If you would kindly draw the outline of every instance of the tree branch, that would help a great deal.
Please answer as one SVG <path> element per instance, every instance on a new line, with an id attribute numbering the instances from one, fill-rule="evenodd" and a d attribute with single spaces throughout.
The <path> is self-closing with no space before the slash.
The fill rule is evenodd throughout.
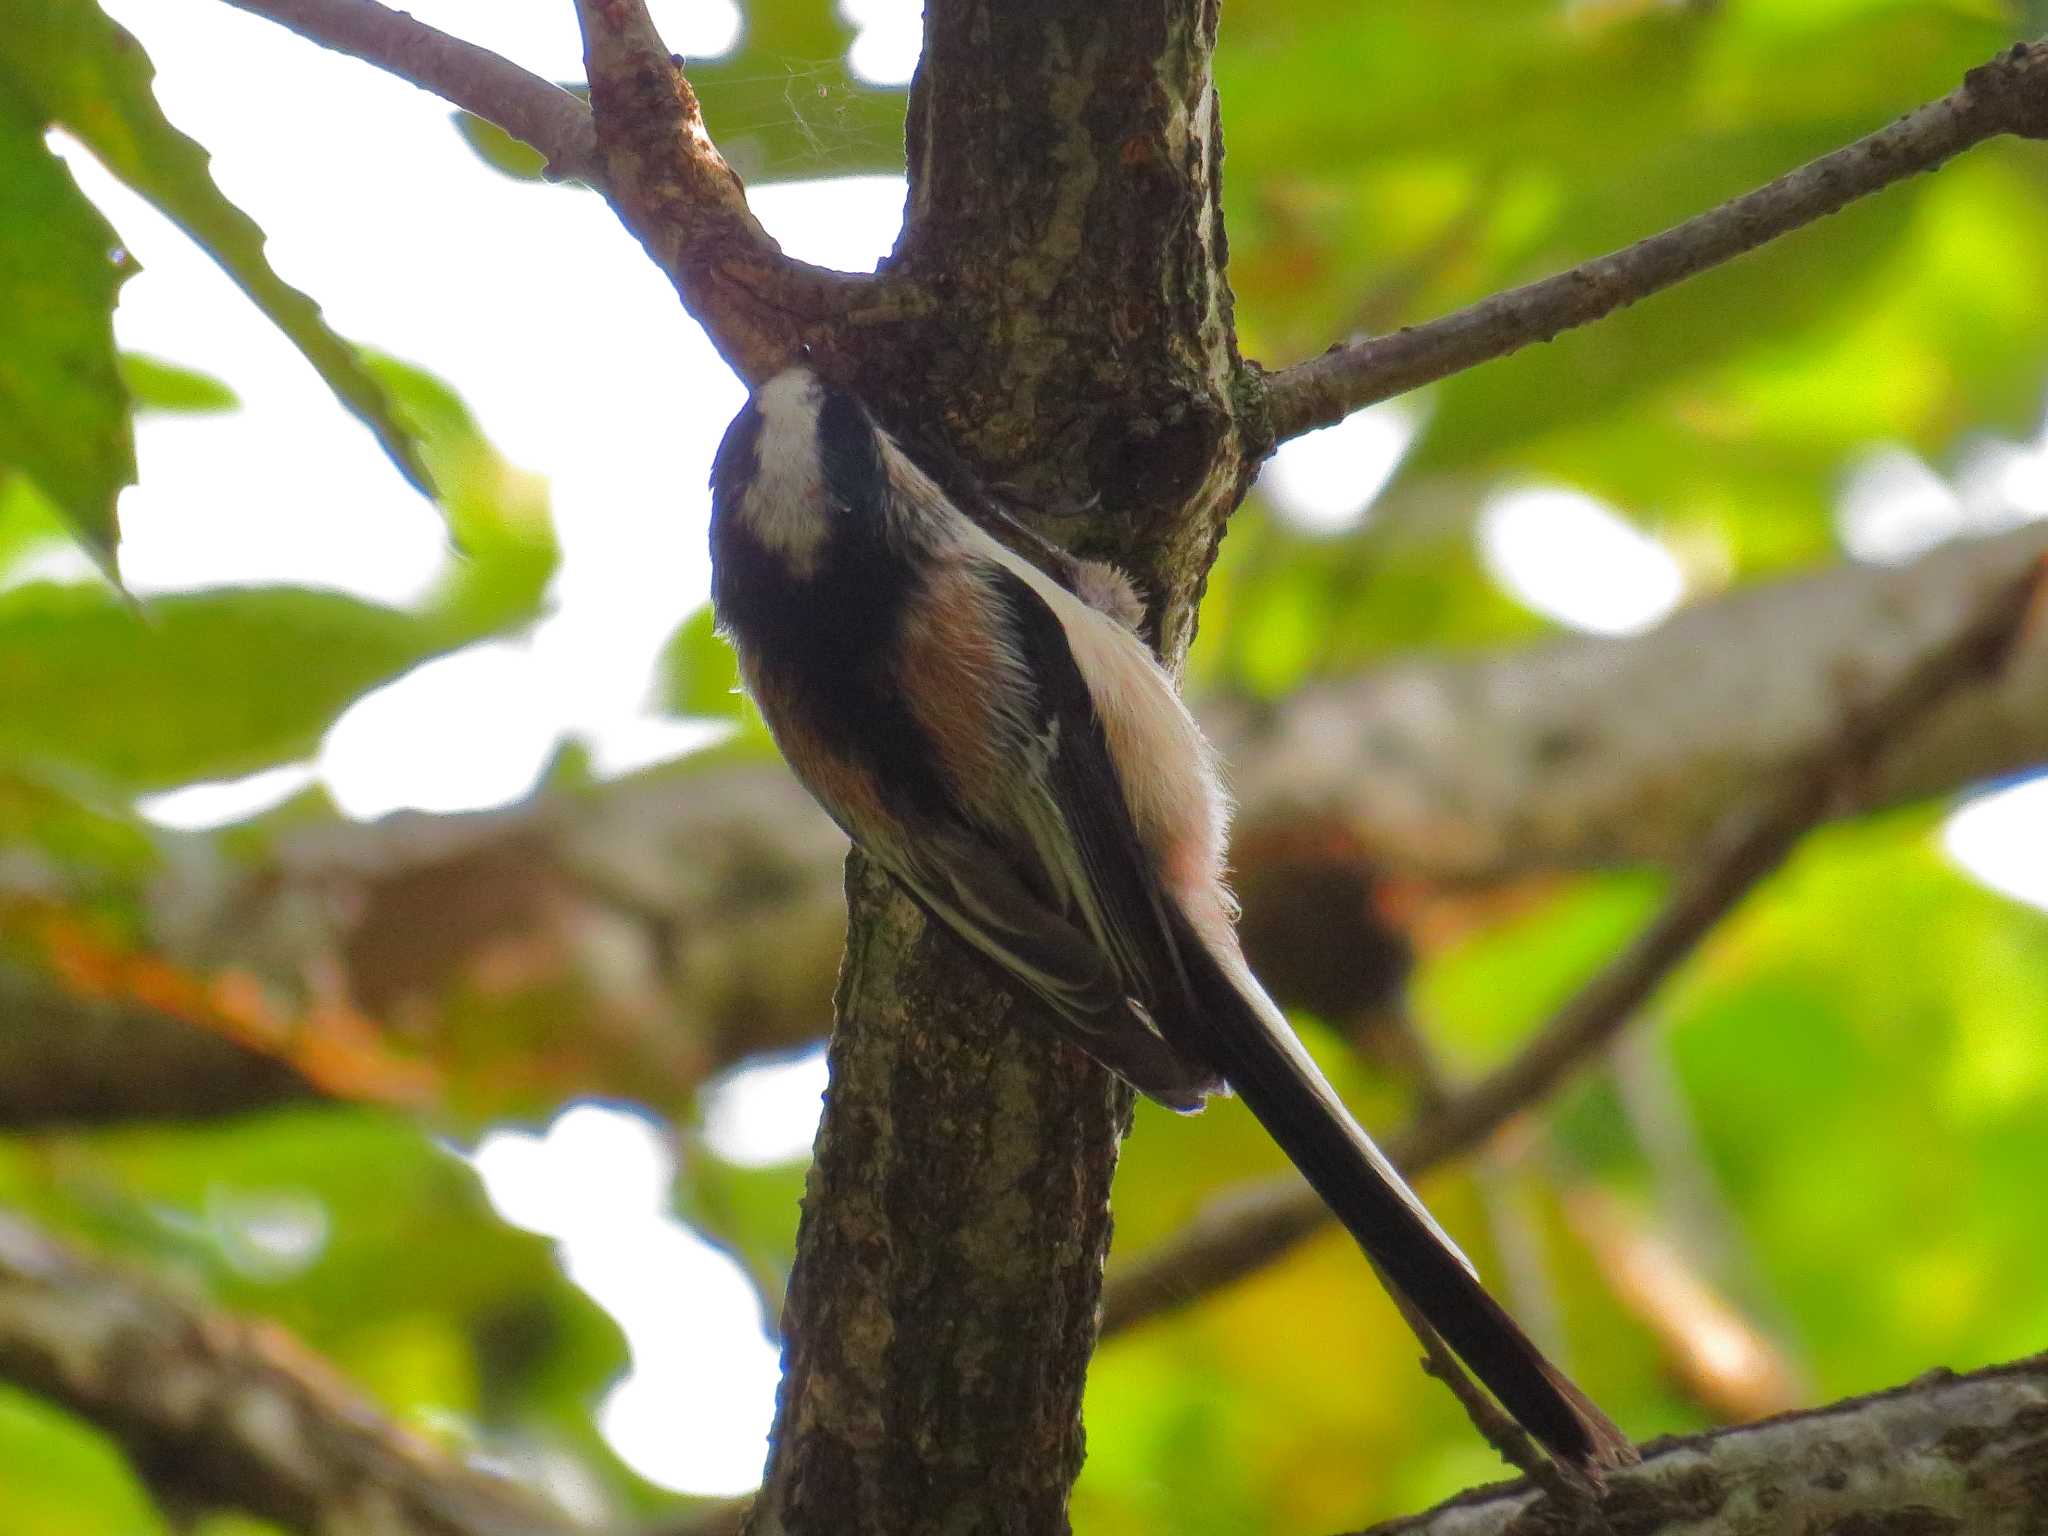
<path id="1" fill-rule="evenodd" d="M 490 122 L 545 155 L 551 177 L 601 183 L 602 173 L 591 112 L 577 96 L 492 52 L 452 36 L 373 0 L 226 0 L 230 4 L 265 17 L 325 47 L 379 67 Z"/>
<path id="2" fill-rule="evenodd" d="M 8 1130 L 141 1119 L 207 1117 L 317 1099 L 321 1091 L 290 1063 L 158 1009 L 108 998 L 78 998 L 11 964 L 0 962 L 0 1127 Z"/>
<path id="3" fill-rule="evenodd" d="M 2022 43 L 1968 74 L 1961 87 L 1872 134 L 1673 228 L 1549 278 L 1498 294 L 1444 318 L 1384 336 L 1336 346 L 1316 359 L 1279 371 L 1270 381 L 1269 401 L 1275 442 L 1339 421 L 1360 408 L 1584 325 L 1797 229 L 1910 175 L 1935 168 L 1964 149 L 2001 134 L 2048 137 L 2048 42 Z"/>
<path id="4" fill-rule="evenodd" d="M 874 279 L 835 273 L 786 258 L 747 205 L 743 184 L 712 142 L 695 91 L 662 42 L 642 0 L 576 0 L 608 199 L 735 371 L 750 384 L 760 382 L 790 362 L 817 323 L 840 317 L 875 288 Z"/>
<path id="5" fill-rule="evenodd" d="M 1831 736 L 1735 810 L 1652 922 L 1549 1020 L 1517 1056 L 1472 1087 L 1452 1096 L 1389 1146 L 1389 1156 L 1413 1175 L 1478 1145 L 1515 1115 L 1547 1098 L 1564 1080 L 1611 1042 L 1660 983 L 1748 892 L 1779 866 L 1803 836 L 1838 802 L 1844 788 L 1864 776 L 1889 742 L 1909 731 L 1943 699 L 2004 666 L 2029 624 L 2047 565 L 2030 559 L 2022 575 L 1999 580 L 1982 598 L 1963 626 L 1845 720 Z M 1304 1182 L 1288 1177 L 1225 1196 L 1176 1239 L 1115 1270 L 1105 1283 L 1102 1332 L 1106 1336 L 1182 1306 L 1265 1265 L 1323 1225 L 1328 1213 Z"/>
<path id="6" fill-rule="evenodd" d="M 1745 1426 L 1654 1443 L 1639 1466 L 1611 1474 L 1596 1511 L 1574 1520 L 1522 1482 L 1473 1490 L 1421 1515 L 1389 1522 L 1357 1536 L 1508 1536 L 1512 1532 L 1703 1536 L 1740 1532 L 1825 1532 L 1869 1536 L 2013 1536 L 2040 1529 L 2048 1509 L 2048 1355 L 1961 1376 L 1939 1370 L 1903 1387 Z"/>
<path id="7" fill-rule="evenodd" d="M 576 0 L 584 35 L 591 104 L 499 56 L 372 0 L 226 0 L 330 48 L 380 67 L 493 123 L 547 156 L 550 176 L 585 180 L 601 190 L 741 377 L 755 383 L 787 363 L 801 345 L 834 321 L 884 318 L 911 300 L 902 291 L 883 297 L 875 279 L 828 271 L 786 258 L 746 205 L 743 185 L 713 144 L 693 90 L 662 44 L 641 0 Z"/>
<path id="8" fill-rule="evenodd" d="M 1229 767 L 1247 832 L 1321 815 L 1350 829 L 1381 868 L 1409 877 L 1476 882 L 1563 868 L 1684 863 L 1737 803 L 1837 725 L 1851 698 L 1874 695 L 1964 623 L 1988 583 L 2048 549 L 2048 527 L 2037 522 L 1993 539 L 1958 540 L 1900 567 L 1844 564 L 1803 577 L 1754 585 L 1683 608 L 1658 628 L 1634 637 L 1568 637 L 1476 658 L 1419 657 L 1302 689 L 1267 709 L 1209 700 L 1201 712 Z M 2039 637 L 1997 678 L 1952 697 L 1911 732 L 1901 732 L 1831 809 L 1844 815 L 1940 794 L 2048 760 L 2048 637 Z"/>
<path id="9" fill-rule="evenodd" d="M 143 1480 L 180 1507 L 241 1509 L 313 1536 L 571 1536 L 574 1524 L 511 1484 L 460 1465 L 391 1424 L 275 1327 L 211 1314 L 138 1278 L 84 1260 L 13 1219 L 0 1215 L 0 1375 L 99 1426 L 123 1447 Z"/>

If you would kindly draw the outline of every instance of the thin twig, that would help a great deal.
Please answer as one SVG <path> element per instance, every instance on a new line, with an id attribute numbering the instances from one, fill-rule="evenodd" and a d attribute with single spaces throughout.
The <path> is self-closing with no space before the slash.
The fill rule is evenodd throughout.
<path id="1" fill-rule="evenodd" d="M 1968 74 L 1958 90 L 1893 122 L 1885 128 L 1673 228 L 1549 278 L 1499 294 L 1425 325 L 1334 347 L 1320 357 L 1274 374 L 1269 396 L 1275 442 L 1339 421 L 1358 409 L 1578 327 L 1778 238 L 1910 175 L 1935 168 L 1965 148 L 2004 134 L 2048 138 L 2048 41 L 2020 44 Z"/>
<path id="2" fill-rule="evenodd" d="M 1952 636 L 1923 655 L 1864 707 L 1853 709 L 1837 731 L 1729 816 L 1653 921 L 1559 1010 L 1512 1061 L 1418 1120 L 1387 1147 L 1396 1164 L 1413 1176 L 1476 1146 L 1518 1113 L 1540 1102 L 1615 1037 L 1660 983 L 1746 894 L 1781 864 L 1806 831 L 1820 821 L 1887 748 L 1967 684 L 1993 676 L 2025 634 L 2048 560 L 2030 560 L 2023 576 L 1998 583 Z M 1252 1273 L 1322 1227 L 1329 1214 L 1305 1183 L 1291 1175 L 1228 1192 L 1210 1205 L 1179 1237 L 1109 1274 L 1103 1292 L 1102 1333 L 1105 1338 Z"/>
<path id="3" fill-rule="evenodd" d="M 1423 1348 L 1422 1369 L 1447 1387 L 1481 1436 L 1508 1465 L 1555 1494 L 1571 1487 L 1562 1469 L 1542 1452 L 1516 1422 L 1470 1376 L 1418 1307 L 1396 1288 L 1388 1286 L 1389 1296 Z"/>
<path id="4" fill-rule="evenodd" d="M 273 21 L 325 47 L 373 64 L 490 122 L 546 156 L 550 176 L 596 183 L 602 178 L 591 112 L 576 95 L 488 50 L 454 37 L 374 0 L 226 0 L 230 4 Z"/>

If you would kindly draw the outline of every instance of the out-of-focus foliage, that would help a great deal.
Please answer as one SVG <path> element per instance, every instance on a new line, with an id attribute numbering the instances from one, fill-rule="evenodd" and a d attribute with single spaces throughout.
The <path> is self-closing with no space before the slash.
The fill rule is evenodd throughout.
<path id="1" fill-rule="evenodd" d="M 675 938 L 603 861 L 549 862 L 539 828 L 641 795 L 690 795 L 769 749 L 704 613 L 671 637 L 658 686 L 668 711 L 737 725 L 722 751 L 610 785 L 565 753 L 533 805 L 507 817 L 348 825 L 317 789 L 232 832 L 175 835 L 136 815 L 136 794 L 303 761 L 349 702 L 432 656 L 534 620 L 557 560 L 545 493 L 434 378 L 344 344 L 263 263 L 261 234 L 212 186 L 204 152 L 156 116 L 142 51 L 84 0 L 0 0 L 0 965 L 57 998 L 150 1003 L 272 1052 L 352 1050 L 356 1085 L 403 1079 L 415 1110 L 308 1104 L 203 1126 L 24 1130 L 0 1138 L 0 1200 L 70 1239 L 154 1269 L 217 1304 L 282 1320 L 408 1424 L 523 1466 L 569 1463 L 601 1503 L 636 1516 L 670 1503 L 603 1447 L 592 1408 L 626 1360 L 619 1336 L 538 1240 L 499 1220 L 437 1134 L 536 1120 L 585 1093 L 632 1095 L 683 1125 L 676 1211 L 736 1254 L 773 1311 L 789 1268 L 803 1168 L 728 1163 L 691 1126 L 704 1077 L 748 1045 L 671 1001 L 705 978 L 619 962 Z M 1944 861 L 1923 810 L 1820 836 L 1677 978 L 1628 1061 L 1427 1189 L 1453 1230 L 1618 1418 L 1643 1436 L 1714 1418 L 1653 1299 L 1626 1295 L 1581 1199 L 1597 1189 L 1640 1237 L 1667 1241 L 1750 1322 L 1814 1399 L 2032 1351 L 2048 1333 L 2039 1191 L 2048 1175 L 2048 920 L 1977 888 Z M 1951 472 L 1973 439 L 2031 433 L 2048 379 L 2048 154 L 2000 143 L 1609 321 L 1432 388 L 1404 463 L 1353 529 L 1310 538 L 1261 496 L 1233 526 L 1203 614 L 1194 685 L 1272 694 L 1400 652 L 1514 644 L 1544 627 L 1491 580 L 1471 537 L 1476 509 L 1501 485 L 1551 482 L 1597 495 L 1666 541 L 1696 592 L 1839 558 L 1834 506 L 1845 469 L 1877 442 L 1903 443 Z M 1415 322 L 1661 228 L 1933 98 L 2042 15 L 1992 0 L 1303 0 L 1225 9 L 1220 57 L 1233 280 L 1246 354 L 1280 366 L 1349 333 Z M 125 262 L 43 138 L 58 123 L 197 235 L 437 494 L 459 558 L 413 609 L 275 585 L 129 601 L 106 585 L 38 573 L 69 538 L 108 554 L 134 410 L 233 410 L 232 393 L 169 359 L 117 358 L 108 315 Z M 1081 1532 L 1305 1532 L 1359 1526 L 1497 1473 L 1353 1252 L 1327 1237 L 1248 1284 L 1106 1345 L 1090 1380 L 1088 1460 L 1074 1514 Z M 1454 1076 L 1496 1062 L 1654 907 L 1656 878 L 1620 873 L 1447 898 L 1418 941 L 1415 1012 Z M 738 50 L 690 70 L 728 156 L 757 179 L 899 169 L 903 96 L 855 80 L 833 0 L 750 0 Z M 103 1440 L 45 1405 L 0 1392 L 0 1477 L 8 1536 L 155 1536 L 166 1528 Z M 1281 1162 L 1238 1105 L 1186 1120 L 1141 1107 L 1118 1183 L 1118 1252 L 1165 1239 L 1210 1195 Z M 1398 1123 L 1412 1088 L 1331 1020 L 1309 1021 L 1311 1043 L 1372 1124 Z M 537 168 L 497 134 L 464 124 L 492 164 L 521 175 Z M 164 909 L 171 878 L 221 896 L 203 911 Z M 297 877 L 310 848 L 352 877 L 334 888 Z"/>
<path id="2" fill-rule="evenodd" d="M 1237 636 L 1196 650 L 1197 674 L 1274 687 L 1302 666 L 1340 666 L 1387 650 L 1501 639 L 1517 622 L 1467 555 L 1470 508 L 1491 483 L 1554 482 L 1598 496 L 1665 538 L 1699 588 L 1813 564 L 1834 555 L 1833 505 L 1846 463 L 1876 440 L 1903 443 L 1945 468 L 1974 435 L 2028 436 L 2040 423 L 2048 315 L 2048 170 L 2030 144 L 1992 145 L 1601 323 L 1471 371 L 1426 392 L 1428 423 L 1366 527 L 1344 538 L 1259 559 L 1252 593 L 1235 590 L 1253 557 L 1242 525 L 1226 544 L 1204 637 L 1248 609 L 1288 661 L 1244 666 Z M 2026 31 L 2019 9 L 1993 3 L 1555 3 L 1539 0 L 1367 8 L 1320 0 L 1231 17 L 1217 60 L 1230 160 L 1231 269 L 1247 354 L 1276 365 L 1319 351 L 1334 336 L 1412 324 L 1663 229 L 1953 89 L 1964 71 Z"/>
<path id="3" fill-rule="evenodd" d="M 279 278 L 264 255 L 262 231 L 214 184 L 205 150 L 166 121 L 151 94 L 153 70 L 138 43 L 89 0 L 5 0 L 0 11 L 0 247 L 0 310 L 47 333 L 19 336 L 0 359 L 0 472 L 14 467 L 33 476 L 95 550 L 110 555 L 117 539 L 113 498 L 134 476 L 125 394 L 115 364 L 106 312 L 128 257 L 43 142 L 45 129 L 60 128 L 83 142 L 107 167 L 169 215 L 209 251 L 373 432 L 397 465 L 422 489 L 429 484 L 415 433 L 354 347 L 329 330 L 315 302 Z"/>
<path id="4" fill-rule="evenodd" d="M 104 586 L 28 582 L 0 592 L 0 681 L 9 702 L 0 716 L 0 762 L 39 772 L 89 773 L 109 789 L 162 787 L 247 772 L 304 755 L 343 707 L 361 693 L 432 654 L 533 616 L 556 559 L 544 488 L 498 458 L 451 392 L 418 370 L 381 359 L 370 376 L 416 420 L 420 452 L 438 478 L 452 535 L 465 555 L 422 609 L 409 613 L 314 589 L 247 588 L 165 596 L 137 606 Z M 1 506 L 13 514 L 0 522 L 0 551 L 17 519 L 25 542 L 50 522 L 23 482 Z M 159 366 L 146 385 L 159 396 L 172 388 L 174 376 Z M 211 383 L 183 373 L 175 379 L 187 400 Z M 147 701 L 147 707 L 109 708 L 112 700 Z"/>

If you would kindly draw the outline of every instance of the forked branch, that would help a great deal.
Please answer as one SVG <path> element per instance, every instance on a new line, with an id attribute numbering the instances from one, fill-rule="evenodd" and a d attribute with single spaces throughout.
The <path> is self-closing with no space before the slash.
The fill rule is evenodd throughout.
<path id="1" fill-rule="evenodd" d="M 744 188 L 708 133 L 695 92 L 660 40 L 642 0 L 575 0 L 584 35 L 591 104 L 484 48 L 451 36 L 374 0 L 227 0 L 326 46 L 369 62 L 444 98 L 534 147 L 547 157 L 551 175 L 586 180 L 604 192 L 623 222 L 673 282 L 684 304 L 742 378 L 755 383 L 784 364 L 819 326 L 843 317 L 876 286 L 874 279 L 826 271 L 785 257 L 747 206 Z"/>

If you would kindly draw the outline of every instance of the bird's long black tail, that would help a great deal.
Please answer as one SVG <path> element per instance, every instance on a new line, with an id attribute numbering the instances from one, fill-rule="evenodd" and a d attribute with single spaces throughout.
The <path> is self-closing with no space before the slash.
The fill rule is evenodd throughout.
<path id="1" fill-rule="evenodd" d="M 1235 956 L 1220 958 L 1189 931 L 1175 934 L 1199 1008 L 1200 1047 L 1371 1259 L 1509 1412 L 1561 1462 L 1587 1472 L 1635 1459 L 1628 1440 L 1610 1420 L 1550 1362 L 1483 1287 L 1471 1266 L 1344 1107 L 1270 1000 Z"/>

